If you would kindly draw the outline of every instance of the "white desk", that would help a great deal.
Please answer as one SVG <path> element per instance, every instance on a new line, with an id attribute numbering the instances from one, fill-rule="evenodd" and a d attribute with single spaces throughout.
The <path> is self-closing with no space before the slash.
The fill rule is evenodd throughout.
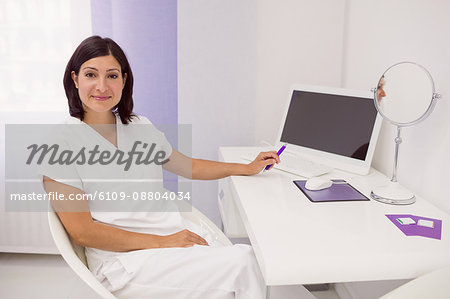
<path id="1" fill-rule="evenodd" d="M 403 279 L 410 279 L 450 264 L 450 216 L 419 197 L 415 204 L 407 206 L 393 206 L 373 201 L 311 203 L 291 181 L 303 178 L 274 169 L 270 171 L 249 177 L 237 176 L 224 179 L 219 182 L 219 204 L 224 222 L 229 229 L 241 218 L 253 247 L 266 282 L 268 286 L 279 285 Z M 405 236 L 384 214 L 412 214 L 442 220 L 442 240 L 437 240 L 423 237 Z M 326 175 L 332 178 L 343 178 L 368 197 L 373 186 L 381 185 L 389 179 L 373 169 L 366 177 L 337 171 Z M 259 152 L 256 148 L 227 147 L 220 149 L 220 160 L 230 162 L 246 162 L 241 157 Z M 235 204 L 239 215 L 233 214 L 232 208 Z M 232 232 L 230 237 L 237 237 L 236 233 Z"/>

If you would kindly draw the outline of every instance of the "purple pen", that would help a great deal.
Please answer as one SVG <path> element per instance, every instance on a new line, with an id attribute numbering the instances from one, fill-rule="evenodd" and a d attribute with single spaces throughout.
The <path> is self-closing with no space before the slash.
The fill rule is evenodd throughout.
<path id="1" fill-rule="evenodd" d="M 280 156 L 281 154 L 285 149 L 287 144 L 285 144 L 278 150 L 277 155 Z M 271 165 L 267 165 L 264 170 L 264 171 L 268 170 L 273 164 L 269 164 Z"/>

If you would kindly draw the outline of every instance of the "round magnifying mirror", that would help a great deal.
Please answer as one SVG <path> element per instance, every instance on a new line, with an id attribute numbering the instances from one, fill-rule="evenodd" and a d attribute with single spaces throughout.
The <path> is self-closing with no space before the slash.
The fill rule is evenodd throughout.
<path id="1" fill-rule="evenodd" d="M 430 74 L 425 68 L 415 63 L 409 62 L 401 62 L 390 67 L 385 71 L 379 80 L 375 97 L 375 105 L 379 113 L 387 120 L 395 125 L 402 126 L 408 126 L 417 123 L 426 117 L 431 111 L 434 105 L 434 84 Z"/>
<path id="2" fill-rule="evenodd" d="M 418 123 L 423 120 L 430 114 L 434 107 L 436 102 L 440 95 L 435 93 L 434 84 L 431 76 L 427 70 L 422 66 L 412 62 L 402 62 L 389 67 L 383 74 L 379 80 L 377 88 L 373 90 L 374 92 L 374 101 L 376 108 L 384 119 L 397 126 L 397 135 L 395 139 L 395 151 L 393 171 L 391 181 L 385 186 L 380 186 L 372 190 L 371 197 L 376 200 L 385 203 L 399 205 L 411 204 L 415 202 L 415 196 L 409 191 L 398 183 L 397 178 L 397 170 L 399 146 L 402 141 L 400 128 Z"/>

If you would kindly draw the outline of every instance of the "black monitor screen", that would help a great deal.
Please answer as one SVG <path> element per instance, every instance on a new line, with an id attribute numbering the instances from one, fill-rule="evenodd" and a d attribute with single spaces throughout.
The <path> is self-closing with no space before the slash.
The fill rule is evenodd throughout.
<path id="1" fill-rule="evenodd" d="M 281 138 L 281 142 L 286 142 L 292 144 L 362 160 L 365 160 L 377 113 L 373 100 L 365 98 L 300 91 L 294 91 L 285 122 Z"/>

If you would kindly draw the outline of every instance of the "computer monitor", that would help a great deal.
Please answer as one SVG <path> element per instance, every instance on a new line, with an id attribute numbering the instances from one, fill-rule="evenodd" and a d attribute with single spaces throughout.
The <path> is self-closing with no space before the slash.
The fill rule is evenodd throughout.
<path id="1" fill-rule="evenodd" d="M 299 85 L 293 85 L 290 89 L 287 103 L 278 136 L 278 145 L 287 143 L 286 151 L 317 163 L 359 174 L 367 174 L 369 171 L 381 125 L 382 120 L 374 105 L 373 95 L 370 91 L 366 92 L 346 89 Z"/>

